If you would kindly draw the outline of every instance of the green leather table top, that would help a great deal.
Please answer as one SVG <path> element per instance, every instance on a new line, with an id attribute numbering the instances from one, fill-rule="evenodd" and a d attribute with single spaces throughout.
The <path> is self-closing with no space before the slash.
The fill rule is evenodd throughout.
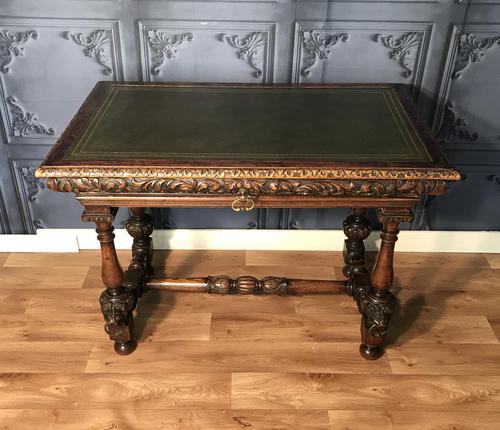
<path id="1" fill-rule="evenodd" d="M 253 160 L 321 160 L 328 161 L 428 163 L 432 160 L 425 146 L 412 124 L 392 87 L 281 88 L 277 87 L 177 87 L 112 85 L 107 85 L 105 94 L 78 136 L 64 152 L 60 161 L 65 162 L 89 160 Z"/>

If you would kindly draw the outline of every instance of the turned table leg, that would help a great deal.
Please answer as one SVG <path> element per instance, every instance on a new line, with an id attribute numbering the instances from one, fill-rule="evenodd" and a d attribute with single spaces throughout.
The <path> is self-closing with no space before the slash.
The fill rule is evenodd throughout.
<path id="1" fill-rule="evenodd" d="M 133 237 L 132 254 L 132 259 L 125 274 L 125 278 L 124 285 L 134 290 L 138 297 L 142 296 L 143 291 L 149 276 L 153 273 L 152 258 L 153 252 L 151 235 L 153 231 L 153 225 L 151 216 L 145 212 L 145 208 L 131 208 L 131 215 L 126 224 L 126 231 Z"/>
<path id="2" fill-rule="evenodd" d="M 411 210 L 405 208 L 377 209 L 378 220 L 383 224 L 383 230 L 381 236 L 381 245 L 377 260 L 371 274 L 370 285 L 354 289 L 354 295 L 362 315 L 361 328 L 361 334 L 362 342 L 360 346 L 360 353 L 365 359 L 373 360 L 382 356 L 386 334 L 396 301 L 394 296 L 389 290 L 393 281 L 393 259 L 395 243 L 397 241 L 398 229 L 400 222 L 410 222 L 412 218 Z"/>
<path id="3" fill-rule="evenodd" d="M 96 225 L 97 237 L 100 243 L 102 264 L 101 269 L 102 280 L 106 287 L 99 299 L 100 305 L 105 321 L 105 330 L 109 335 L 110 339 L 114 341 L 114 349 L 118 354 L 127 355 L 135 349 L 136 343 L 132 340 L 133 330 L 133 311 L 137 302 L 137 298 L 133 291 L 122 284 L 124 275 L 118 260 L 114 244 L 114 237 L 112 224 L 117 209 L 106 207 L 85 207 L 82 217 L 82 221 L 93 221 Z"/>
<path id="4" fill-rule="evenodd" d="M 365 216 L 368 209 L 360 208 L 354 208 L 352 214 L 347 217 L 343 224 L 343 230 L 347 238 L 344 243 L 344 247 L 343 256 L 345 264 L 343 270 L 344 275 L 349 278 L 356 274 L 367 273 L 368 271 L 365 265 L 365 252 L 364 241 L 369 235 L 371 231 L 371 224 Z"/>

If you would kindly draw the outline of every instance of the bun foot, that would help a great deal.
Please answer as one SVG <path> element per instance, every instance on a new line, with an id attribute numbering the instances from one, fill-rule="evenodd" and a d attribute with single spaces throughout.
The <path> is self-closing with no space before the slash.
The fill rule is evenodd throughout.
<path id="1" fill-rule="evenodd" d="M 375 360 L 379 358 L 383 355 L 384 351 L 383 347 L 381 346 L 372 346 L 366 345 L 362 343 L 359 348 L 360 353 L 362 357 L 368 360 Z"/>
<path id="2" fill-rule="evenodd" d="M 125 343 L 121 343 L 115 342 L 114 345 L 114 349 L 117 354 L 125 356 L 131 353 L 135 350 L 137 346 L 137 342 L 133 340 L 132 340 Z"/>

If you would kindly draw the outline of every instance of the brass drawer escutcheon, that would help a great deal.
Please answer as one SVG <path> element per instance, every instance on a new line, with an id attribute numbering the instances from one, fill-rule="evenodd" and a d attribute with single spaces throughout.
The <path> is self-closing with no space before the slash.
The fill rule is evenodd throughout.
<path id="1" fill-rule="evenodd" d="M 239 189 L 237 196 L 230 207 L 236 212 L 243 211 L 247 212 L 252 210 L 256 206 L 252 198 L 245 189 Z"/>

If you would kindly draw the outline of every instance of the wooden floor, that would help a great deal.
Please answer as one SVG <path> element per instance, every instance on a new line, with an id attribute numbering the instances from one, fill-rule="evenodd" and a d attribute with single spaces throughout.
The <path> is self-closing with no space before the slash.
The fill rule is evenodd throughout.
<path id="1" fill-rule="evenodd" d="M 331 430 L 350 429 L 469 429 L 473 430 L 500 429 L 500 255 L 466 254 L 399 254 L 396 258 L 396 280 L 393 290 L 402 302 L 395 315 L 386 356 L 372 363 L 359 357 L 359 315 L 350 297 L 339 295 L 280 297 L 228 296 L 150 291 L 144 297 L 136 316 L 136 332 L 141 342 L 136 352 L 124 358 L 116 355 L 106 337 L 97 303 L 101 288 L 98 252 L 89 251 L 76 254 L 0 254 L 0 429 L 70 429 L 75 430 L 184 429 L 216 430 L 235 429 L 327 429 Z M 338 252 L 310 252 L 180 251 L 158 254 L 156 264 L 175 277 L 225 274 L 278 275 L 318 279 L 340 277 L 341 258 Z M 124 265 L 129 253 L 120 253 Z"/>

